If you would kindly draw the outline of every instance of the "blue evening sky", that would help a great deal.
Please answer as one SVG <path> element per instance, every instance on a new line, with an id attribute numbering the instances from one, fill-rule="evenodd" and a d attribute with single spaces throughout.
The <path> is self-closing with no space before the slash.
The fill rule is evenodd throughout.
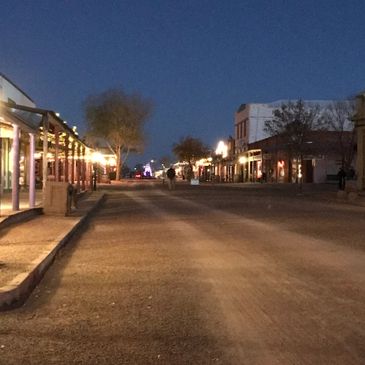
<path id="1" fill-rule="evenodd" d="M 213 147 L 219 140 L 233 134 L 233 119 L 235 111 L 241 103 L 274 101 L 280 99 L 339 99 L 354 95 L 365 88 L 365 1 L 346 0 L 266 0 L 135 0 L 129 1 L 95 0 L 0 0 L 0 70 L 31 96 L 39 107 L 59 111 L 64 119 L 84 130 L 82 103 L 86 96 L 119 86 L 130 92 L 138 92 L 154 101 L 155 111 L 147 126 L 148 143 L 143 154 L 132 158 L 130 166 L 137 162 L 145 162 L 171 153 L 172 144 L 188 134 L 198 137 Z"/>

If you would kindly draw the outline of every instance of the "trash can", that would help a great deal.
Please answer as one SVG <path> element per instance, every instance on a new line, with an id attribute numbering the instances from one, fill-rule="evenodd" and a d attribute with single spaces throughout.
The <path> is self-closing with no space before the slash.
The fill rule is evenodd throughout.
<path id="1" fill-rule="evenodd" d="M 44 214 L 51 215 L 66 215 L 70 213 L 73 200 L 74 193 L 74 189 L 72 185 L 68 183 L 64 182 L 57 182 L 47 181 L 43 201 L 43 210 Z"/>

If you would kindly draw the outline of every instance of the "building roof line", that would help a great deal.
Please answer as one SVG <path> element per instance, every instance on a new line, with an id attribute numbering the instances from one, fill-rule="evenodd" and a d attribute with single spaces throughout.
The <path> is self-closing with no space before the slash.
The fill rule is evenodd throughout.
<path id="1" fill-rule="evenodd" d="M 10 118 L 12 118 L 12 119 L 14 123 L 19 125 L 20 124 L 22 128 L 24 128 L 29 132 L 33 132 L 37 133 L 38 132 L 38 128 L 37 128 L 32 125 L 27 121 L 23 118 L 18 115 L 11 114 L 9 111 L 5 110 L 6 115 Z"/>
<path id="2" fill-rule="evenodd" d="M 0 77 L 4 78 L 4 79 L 17 89 L 19 91 L 33 103 L 35 104 L 35 101 L 26 93 L 18 86 L 15 83 L 2 73 L 0 71 Z"/>
<path id="3" fill-rule="evenodd" d="M 65 124 L 64 125 L 64 120 L 57 115 L 55 111 L 38 108 L 31 107 L 22 105 L 9 103 L 0 101 L 0 105 L 2 104 L 7 107 L 25 111 L 46 116 L 44 115 L 50 114 L 56 121 L 60 123 L 64 129 L 69 131 L 71 135 L 75 138 L 81 143 L 86 146 L 86 145 L 69 125 Z"/>

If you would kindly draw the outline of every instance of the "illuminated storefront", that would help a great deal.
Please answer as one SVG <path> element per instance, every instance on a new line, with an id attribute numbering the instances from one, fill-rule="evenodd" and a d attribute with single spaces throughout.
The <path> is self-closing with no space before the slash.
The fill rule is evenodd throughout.
<path id="1" fill-rule="evenodd" d="M 239 173 L 238 182 L 258 182 L 262 180 L 263 175 L 262 152 L 260 149 L 254 149 L 243 152 L 239 155 L 237 163 L 236 169 Z"/>
<path id="2" fill-rule="evenodd" d="M 212 179 L 217 182 L 233 182 L 236 168 L 235 169 L 234 146 L 234 140 L 231 136 L 226 140 L 222 140 L 218 142 L 215 152 L 211 161 L 211 167 L 209 167 L 211 178 Z"/>
<path id="3" fill-rule="evenodd" d="M 47 181 L 58 181 L 69 182 L 74 185 L 78 191 L 84 190 L 90 186 L 91 176 L 91 165 L 89 148 L 78 138 L 76 127 L 70 128 L 64 120 L 60 118 L 59 114 L 53 111 L 36 108 L 34 101 L 22 90 L 4 75 L 0 73 L 0 194 L 11 193 L 11 200 L 12 210 L 19 210 L 19 196 L 20 190 L 29 191 L 29 207 L 35 207 L 35 188 L 45 188 Z"/>
<path id="4" fill-rule="evenodd" d="M 335 131 L 312 131 L 308 136 L 308 141 L 305 145 L 305 152 L 298 157 L 298 153 L 294 154 L 287 146 L 286 141 L 279 136 L 270 137 L 263 140 L 250 144 L 250 149 L 244 152 L 241 152 L 237 159 L 236 163 L 238 175 L 237 181 L 246 182 L 299 183 L 323 183 L 329 181 L 330 177 L 336 176 L 341 162 L 341 152 L 338 147 L 339 134 Z M 351 132 L 342 132 L 342 138 L 347 144 L 351 139 Z"/>
<path id="5" fill-rule="evenodd" d="M 0 185 L 1 193 L 8 191 L 12 194 L 12 207 L 14 211 L 19 210 L 19 190 L 29 191 L 29 207 L 35 207 L 35 188 L 45 188 L 47 181 L 64 181 L 75 185 L 77 192 L 91 187 L 91 176 L 92 172 L 89 148 L 78 138 L 76 129 L 68 127 L 66 123 L 53 111 L 0 102 L 1 107 L 0 122 Z"/>
<path id="6" fill-rule="evenodd" d="M 11 162 L 11 144 L 12 130 L 4 124 L 0 124 L 0 186 L 1 192 L 11 189 L 11 173 L 12 169 Z"/>

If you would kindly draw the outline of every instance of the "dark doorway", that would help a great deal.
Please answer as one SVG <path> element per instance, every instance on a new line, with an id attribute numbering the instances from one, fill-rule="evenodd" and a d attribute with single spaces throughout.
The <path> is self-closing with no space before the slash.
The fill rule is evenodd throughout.
<path id="1" fill-rule="evenodd" d="M 313 183 L 313 169 L 312 160 L 305 160 L 304 163 L 304 172 L 303 170 L 304 178 L 304 182 L 307 183 Z"/>

